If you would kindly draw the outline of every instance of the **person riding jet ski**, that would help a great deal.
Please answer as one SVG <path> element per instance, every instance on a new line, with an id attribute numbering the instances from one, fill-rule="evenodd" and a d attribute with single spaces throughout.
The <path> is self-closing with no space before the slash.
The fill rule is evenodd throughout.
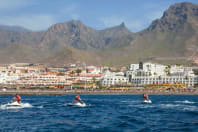
<path id="1" fill-rule="evenodd" d="M 81 102 L 79 103 L 83 104 L 83 102 L 80 97 L 79 94 L 77 94 L 73 103 L 74 104 L 78 102 Z"/>
<path id="2" fill-rule="evenodd" d="M 19 94 L 15 94 L 17 95 L 14 97 L 13 96 L 13 100 L 17 101 L 20 105 L 21 103 L 21 98 Z"/>
<path id="3" fill-rule="evenodd" d="M 143 96 L 143 100 L 148 100 L 148 96 L 147 93 L 144 93 Z"/>

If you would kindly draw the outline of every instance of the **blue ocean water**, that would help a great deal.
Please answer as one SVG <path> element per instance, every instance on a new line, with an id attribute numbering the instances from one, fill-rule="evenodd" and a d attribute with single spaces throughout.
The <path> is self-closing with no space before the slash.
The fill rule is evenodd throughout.
<path id="1" fill-rule="evenodd" d="M 0 101 L 1 106 L 0 109 L 0 131 L 33 132 L 45 132 L 52 131 L 56 132 L 63 131 L 111 131 L 140 132 L 148 132 L 152 131 L 159 132 L 165 132 L 176 131 L 180 132 L 187 131 L 193 132 L 194 131 L 198 131 L 198 95 L 151 95 L 149 96 L 152 101 L 152 104 L 141 104 L 142 95 L 81 95 L 81 97 L 87 105 L 86 107 L 75 107 L 67 106 L 67 103 L 71 103 L 74 99 L 75 95 L 56 96 L 44 95 L 22 95 L 22 99 L 23 103 L 29 104 L 28 107 L 23 108 L 19 109 L 7 109 L 3 106 L 8 103 L 12 97 L 11 95 L 0 95 Z"/>

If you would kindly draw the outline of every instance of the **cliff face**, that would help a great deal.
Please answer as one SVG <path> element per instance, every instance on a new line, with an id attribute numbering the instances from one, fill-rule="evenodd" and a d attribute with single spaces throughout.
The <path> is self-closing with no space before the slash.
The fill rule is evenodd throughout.
<path id="1" fill-rule="evenodd" d="M 196 36 L 198 35 L 198 5 L 196 5 L 189 3 L 180 3 L 178 4 L 173 5 L 167 10 L 166 10 L 161 18 L 152 22 L 152 23 L 148 28 L 141 32 L 139 34 L 136 41 L 137 42 L 135 47 L 137 48 L 141 47 L 143 52 L 151 57 L 161 57 L 168 58 L 172 57 L 181 58 L 187 58 L 191 56 L 197 52 L 198 43 L 198 40 Z"/>

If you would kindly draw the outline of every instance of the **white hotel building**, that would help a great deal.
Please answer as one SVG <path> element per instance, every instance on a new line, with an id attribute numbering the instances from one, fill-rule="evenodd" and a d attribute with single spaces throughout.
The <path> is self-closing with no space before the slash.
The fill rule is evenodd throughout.
<path id="1" fill-rule="evenodd" d="M 104 86 L 108 86 L 106 87 L 112 86 L 118 84 L 127 84 L 129 81 L 127 77 L 124 77 L 124 73 L 121 72 L 117 73 L 107 71 L 103 77 L 101 78 L 100 83 Z"/>
<path id="2" fill-rule="evenodd" d="M 126 75 L 131 83 L 137 86 L 143 86 L 146 84 L 154 84 L 159 83 L 157 84 L 164 83 L 181 83 L 186 85 L 184 86 L 193 87 L 195 83 L 196 84 L 198 79 L 197 78 L 194 74 L 191 67 L 186 67 L 174 65 L 168 66 L 163 65 L 159 64 L 155 64 L 147 62 L 148 63 L 136 64 L 131 64 L 129 68 L 126 72 Z"/>

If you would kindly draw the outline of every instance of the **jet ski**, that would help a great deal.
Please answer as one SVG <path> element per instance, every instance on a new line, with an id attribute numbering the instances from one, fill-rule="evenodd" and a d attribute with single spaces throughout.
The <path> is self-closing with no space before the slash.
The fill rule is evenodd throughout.
<path id="1" fill-rule="evenodd" d="M 0 105 L 0 109 L 15 109 L 28 108 L 33 107 L 31 104 L 27 103 L 18 103 L 18 102 L 14 100 L 15 101 L 12 101 L 6 104 Z"/>
<path id="2" fill-rule="evenodd" d="M 149 99 L 143 99 L 142 103 L 151 103 L 153 102 Z"/>
<path id="3" fill-rule="evenodd" d="M 22 106 L 22 103 L 19 104 L 17 101 L 14 101 L 9 103 L 8 102 L 7 106 L 20 106 L 18 107 Z"/>
<path id="4" fill-rule="evenodd" d="M 9 103 L 5 106 L 8 107 L 22 107 L 24 105 L 21 103 L 16 102 L 18 101 L 13 101 Z"/>
<path id="5" fill-rule="evenodd" d="M 76 102 L 75 104 L 71 103 L 68 103 L 67 106 L 74 106 L 81 107 L 85 107 L 87 105 L 83 102 Z"/>

